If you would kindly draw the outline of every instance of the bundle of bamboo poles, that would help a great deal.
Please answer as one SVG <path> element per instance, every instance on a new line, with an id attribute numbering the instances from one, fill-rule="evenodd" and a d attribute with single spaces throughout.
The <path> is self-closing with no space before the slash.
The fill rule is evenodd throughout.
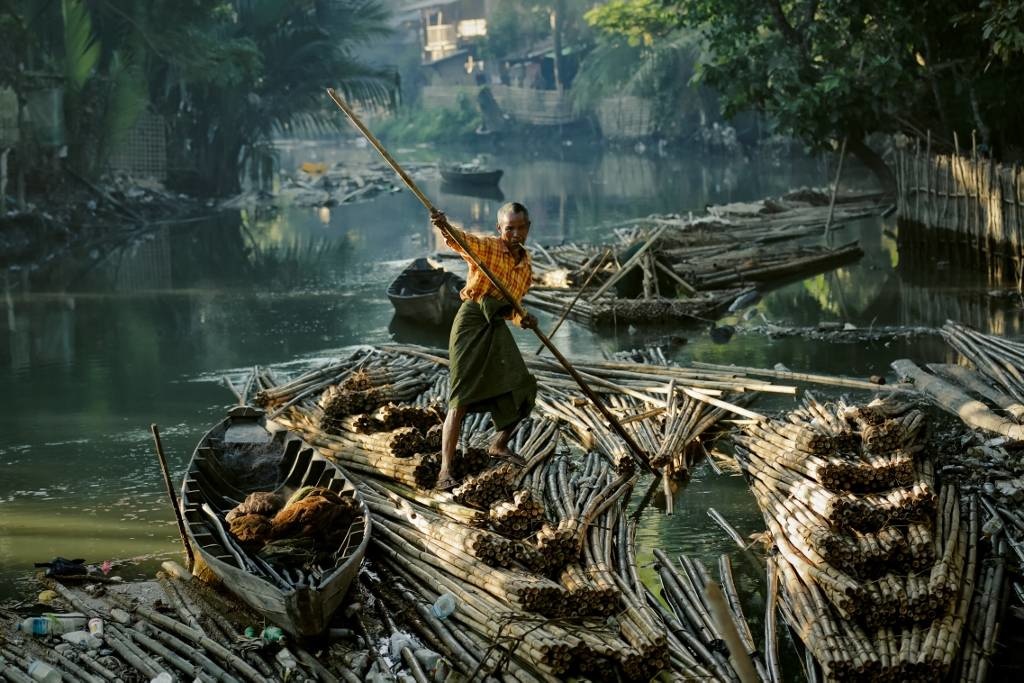
<path id="1" fill-rule="evenodd" d="M 375 518 L 370 560 L 394 604 L 415 615 L 414 627 L 467 675 L 491 673 L 519 681 L 561 680 L 574 674 L 596 680 L 646 680 L 664 668 L 680 679 L 734 680 L 732 663 L 709 658 L 688 624 L 679 624 L 638 579 L 633 534 L 624 509 L 637 479 L 630 468 L 614 469 L 610 454 L 619 446 L 610 439 L 592 444 L 583 460 L 558 451 L 564 436 L 581 439 L 583 434 L 552 414 L 523 421 L 509 444 L 526 463 L 520 468 L 503 463 L 463 480 L 453 495 L 425 493 L 424 484 L 400 464 L 417 462 L 423 454 L 401 459 L 387 451 L 387 444 L 357 441 L 369 435 L 356 433 L 357 417 L 340 421 L 342 434 L 325 434 L 319 419 L 316 395 L 308 395 L 284 409 L 278 419 L 338 462 L 357 483 Z M 711 426 L 728 408 L 708 403 L 732 387 L 740 394 L 750 381 L 733 382 L 725 375 L 597 360 L 584 369 L 588 374 L 610 369 L 603 392 L 615 410 L 637 413 L 630 427 L 647 438 L 653 452 L 669 452 Z M 493 433 L 493 426 L 485 417 L 471 416 L 464 425 L 463 451 Z M 566 379 L 543 362 L 546 375 L 539 392 L 553 402 L 580 401 L 580 395 L 546 386 Z M 410 403 L 423 408 L 444 397 L 447 382 L 443 371 Z M 459 606 L 443 623 L 429 609 L 442 593 L 452 593 Z M 363 363 L 376 368 L 405 354 L 389 348 Z M 531 533 L 523 538 L 510 522 L 527 518 Z M 417 350 L 415 357 L 443 365 L 441 357 Z M 479 494 L 485 480 L 495 484 L 501 494 Z M 479 510 L 463 505 L 471 491 L 478 498 Z M 694 388 L 678 378 L 693 378 Z M 673 436 L 684 429 L 689 437 Z M 662 438 L 675 439 L 663 447 Z"/>
<path id="2" fill-rule="evenodd" d="M 320 397 L 320 406 L 323 411 L 324 429 L 332 429 L 338 421 L 346 416 L 371 412 L 386 404 L 416 397 L 434 378 L 430 376 L 424 376 L 420 368 L 412 368 L 397 372 L 384 369 L 369 369 L 361 368 L 345 379 L 341 384 L 329 386 Z"/>
<path id="3" fill-rule="evenodd" d="M 921 458 L 922 415 L 910 405 L 892 400 L 874 402 L 866 406 L 825 405 L 807 397 L 801 408 L 788 414 L 788 424 L 747 426 L 736 450 L 778 552 L 768 569 L 781 577 L 783 614 L 808 648 L 828 678 L 864 680 L 934 680 L 949 671 L 960 642 L 960 635 L 972 597 L 977 554 L 977 504 L 973 499 L 967 523 L 962 522 L 958 492 L 947 485 L 936 498 L 931 463 Z M 877 458 L 871 449 L 894 452 L 911 463 L 899 466 L 887 488 L 885 478 L 848 480 L 836 475 L 842 468 L 829 468 L 829 460 L 846 460 L 866 466 Z M 827 440 L 814 440 L 816 435 L 830 436 L 832 451 L 826 452 Z"/>
<path id="4" fill-rule="evenodd" d="M 389 402 L 373 412 L 344 416 L 336 418 L 339 427 L 345 430 L 368 434 L 384 431 L 391 431 L 401 427 L 414 427 L 423 434 L 443 423 L 444 415 L 436 406 L 426 408 Z"/>
<path id="5" fill-rule="evenodd" d="M 521 489 L 514 492 L 510 500 L 506 500 L 491 506 L 489 511 L 490 525 L 500 534 L 513 538 L 522 538 L 528 535 L 540 525 L 544 518 L 544 508 L 528 489 Z"/>
<path id="6" fill-rule="evenodd" d="M 739 296 L 749 290 L 741 287 L 700 292 L 684 299 L 678 299 L 658 296 L 649 298 L 622 298 L 604 294 L 591 302 L 581 298 L 575 301 L 567 316 L 580 323 L 594 327 L 602 327 L 632 324 L 652 324 L 679 321 L 703 321 L 716 317 Z M 530 290 L 524 298 L 523 303 L 527 308 L 542 310 L 558 315 L 565 311 L 576 298 L 577 292 L 571 289 L 548 289 L 537 287 Z"/>
<path id="7" fill-rule="evenodd" d="M 646 281 L 653 270 L 671 271 L 674 278 L 683 281 L 684 290 L 709 289 L 733 282 L 774 279 L 814 269 L 823 269 L 844 260 L 857 258 L 861 253 L 854 245 L 836 249 L 802 246 L 780 247 L 775 243 L 822 232 L 829 219 L 828 207 L 809 205 L 801 200 L 782 199 L 742 206 L 710 207 L 708 216 L 682 218 L 675 215 L 653 215 L 619 223 L 615 231 L 623 248 L 633 244 L 639 245 L 633 256 L 619 267 L 604 267 L 596 279 L 612 282 L 632 268 L 644 268 Z M 570 243 L 541 249 L 542 257 L 535 260 L 535 279 L 541 284 L 565 287 L 579 286 L 596 266 L 603 252 L 612 245 L 585 245 Z M 880 210 L 871 196 L 834 210 L 834 225 Z"/>
<path id="8" fill-rule="evenodd" d="M 771 680 L 765 663 L 744 616 L 733 577 L 729 555 L 722 555 L 719 560 L 720 588 L 702 563 L 684 555 L 678 557 L 678 564 L 674 564 L 662 550 L 655 549 L 656 567 L 662 588 L 662 596 L 669 607 L 676 623 L 687 625 L 692 634 L 688 639 L 691 647 L 700 652 L 711 667 L 722 675 L 728 675 L 733 667 L 742 672 L 744 680 Z"/>
<path id="9" fill-rule="evenodd" d="M 698 290 L 710 290 L 745 284 L 767 282 L 806 273 L 821 272 L 861 258 L 865 252 L 854 242 L 834 248 L 807 245 L 788 248 L 754 246 L 746 248 L 733 248 L 713 256 L 690 249 L 668 249 L 663 252 L 664 259 L 679 276 Z"/>
<path id="10" fill-rule="evenodd" d="M 997 389 L 968 387 L 994 401 L 1001 408 L 1009 412 L 1018 423 L 1024 418 L 1024 344 L 1007 339 L 1003 336 L 984 334 L 967 326 L 948 320 L 940 330 L 946 342 L 976 367 Z"/>

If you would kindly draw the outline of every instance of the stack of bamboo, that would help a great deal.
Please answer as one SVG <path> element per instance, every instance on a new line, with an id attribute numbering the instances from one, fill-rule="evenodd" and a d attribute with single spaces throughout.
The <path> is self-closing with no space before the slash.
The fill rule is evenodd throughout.
<path id="1" fill-rule="evenodd" d="M 322 419 L 324 430 L 331 431 L 338 429 L 338 423 L 349 415 L 369 413 L 386 404 L 413 398 L 421 393 L 434 378 L 424 374 L 420 363 L 415 366 L 395 372 L 389 368 L 361 368 L 350 375 L 341 383 L 328 387 L 320 397 L 319 405 L 323 413 Z"/>
<path id="2" fill-rule="evenodd" d="M 802 408 L 789 414 L 787 422 L 752 425 L 738 438 L 737 452 L 778 551 L 768 570 L 778 572 L 783 590 L 783 612 L 829 678 L 846 679 L 933 680 L 951 669 L 971 598 L 977 558 L 977 507 L 972 503 L 969 523 L 963 524 L 956 490 L 946 485 L 936 500 L 931 462 L 913 457 L 921 451 L 922 414 L 906 403 L 878 400 L 867 406 L 823 405 L 808 396 Z M 878 467 L 895 476 L 892 481 L 871 472 Z M 908 480 L 905 459 L 911 460 Z"/>
<path id="3" fill-rule="evenodd" d="M 572 305 L 567 316 L 578 322 L 594 327 L 604 327 L 633 324 L 666 324 L 681 321 L 701 322 L 710 319 L 715 319 L 739 296 L 750 289 L 741 287 L 696 293 L 684 299 L 657 296 L 648 298 L 622 298 L 604 293 L 591 300 L 576 299 L 577 290 L 535 287 L 528 292 L 523 301 L 524 307 L 560 314 Z"/>
<path id="4" fill-rule="evenodd" d="M 658 548 L 654 553 L 658 561 L 656 567 L 662 587 L 662 596 L 672 612 L 664 614 L 675 634 L 682 636 L 689 647 L 702 654 L 704 660 L 718 676 L 729 678 L 733 666 L 744 674 L 743 680 L 751 680 L 754 675 L 762 681 L 778 680 L 772 679 L 743 613 L 733 577 L 729 555 L 719 557 L 720 589 L 706 569 L 699 561 L 683 556 L 678 557 L 678 567 Z"/>
<path id="5" fill-rule="evenodd" d="M 397 464 L 418 459 L 397 457 L 384 441 L 358 441 L 387 434 L 357 434 L 358 417 L 339 420 L 340 434 L 325 434 L 315 394 L 294 402 L 286 393 L 276 395 L 289 405 L 278 418 L 351 472 L 375 518 L 371 558 L 393 605 L 417 616 L 411 623 L 427 642 L 435 643 L 463 673 L 500 672 L 505 680 L 554 681 L 576 674 L 595 680 L 646 680 L 663 668 L 684 679 L 732 680 L 736 672 L 699 646 L 688 625 L 669 624 L 659 602 L 637 578 L 633 529 L 623 510 L 637 479 L 631 468 L 616 469 L 609 464 L 617 445 L 604 434 L 582 460 L 558 451 L 564 436 L 582 439 L 582 431 L 570 431 L 552 414 L 523 421 L 512 438 L 511 449 L 526 461 L 521 468 L 503 462 L 463 481 L 453 494 L 425 494 L 424 478 Z M 631 428 L 648 436 L 653 452 L 675 448 L 660 446 L 663 434 L 681 445 L 711 426 L 726 409 L 707 404 L 727 386 L 742 392 L 744 382 L 733 383 L 717 374 L 610 362 L 623 384 L 607 380 L 601 391 L 617 410 L 638 411 Z M 566 385 L 566 376 L 541 363 L 546 372 L 540 391 L 552 405 L 582 398 Z M 474 416 L 465 421 L 463 448 L 471 448 L 494 432 L 488 419 Z M 443 366 L 443 358 L 421 350 L 407 354 L 389 348 L 362 362 L 372 367 L 406 357 L 428 358 Z M 443 593 L 452 593 L 459 605 L 445 623 L 433 616 L 429 606 Z M 431 405 L 447 390 L 443 371 L 412 403 L 421 407 Z M 601 362 L 582 366 L 586 373 L 600 372 Z M 676 403 L 665 420 L 666 396 Z M 673 436 L 682 429 L 688 436 Z"/>
<path id="6" fill-rule="evenodd" d="M 795 196 L 751 205 L 710 207 L 710 216 L 684 218 L 677 216 L 651 216 L 618 223 L 620 245 L 585 245 L 569 244 L 539 249 L 541 256 L 533 260 L 536 285 L 523 301 L 527 306 L 559 314 L 567 310 L 572 318 L 589 325 L 648 324 L 670 321 L 716 318 L 733 301 L 752 287 L 802 274 L 821 272 L 860 258 L 864 252 L 854 243 L 837 248 L 805 246 L 781 248 L 775 243 L 822 232 L 830 215 L 828 207 L 806 202 L 807 196 Z M 834 226 L 877 212 L 876 196 L 855 197 L 835 210 Z M 639 270 L 643 294 L 637 298 L 620 298 L 612 290 L 624 277 Z M 630 257 L 620 265 L 607 255 L 635 244 Z M 584 291 L 593 282 L 592 291 Z M 664 290 L 668 282 L 672 291 Z"/>
<path id="7" fill-rule="evenodd" d="M 948 320 L 941 330 L 946 342 L 974 365 L 988 382 L 981 382 L 964 373 L 964 368 L 950 372 L 953 378 L 962 380 L 966 388 L 989 399 L 999 408 L 1006 411 L 1017 422 L 1024 422 L 1024 344 L 1009 340 L 1002 336 L 984 334 L 966 326 Z"/>
<path id="8" fill-rule="evenodd" d="M 506 500 L 490 507 L 489 514 L 491 526 L 499 533 L 507 537 L 518 538 L 525 537 L 538 528 L 544 519 L 544 508 L 528 489 L 522 489 L 514 492 L 510 500 Z"/>
<path id="9" fill-rule="evenodd" d="M 168 561 L 148 590 L 133 592 L 121 586 L 110 586 L 105 591 L 88 591 L 69 588 L 53 580 L 49 586 L 59 594 L 52 608 L 72 610 L 103 621 L 102 649 L 71 646 L 58 638 L 16 636 L 5 625 L 0 636 L 0 673 L 6 680 L 24 683 L 35 679 L 26 673 L 34 660 L 47 663 L 64 681 L 98 682 L 125 680 L 163 680 L 243 681 L 258 683 L 281 680 L 319 680 L 355 683 L 364 680 L 361 670 L 350 667 L 340 656 L 341 646 L 318 645 L 319 653 L 306 649 L 310 644 L 290 641 L 274 644 L 242 635 L 242 624 L 260 623 L 256 616 L 235 604 L 226 604 L 220 595 L 192 579 L 182 567 Z M 163 605 L 158 612 L 151 596 L 159 596 L 155 603 Z"/>

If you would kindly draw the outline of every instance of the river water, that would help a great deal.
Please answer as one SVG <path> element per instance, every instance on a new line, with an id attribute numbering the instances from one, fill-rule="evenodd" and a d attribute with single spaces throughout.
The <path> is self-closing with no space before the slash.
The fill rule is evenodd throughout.
<path id="1" fill-rule="evenodd" d="M 126 243 L 69 255 L 43 269 L 0 274 L 4 294 L 0 361 L 0 599 L 23 594 L 33 564 L 58 556 L 96 562 L 137 557 L 128 575 L 149 575 L 160 560 L 180 556 L 180 547 L 149 435 L 150 422 L 160 424 L 174 479 L 178 482 L 197 439 L 235 401 L 220 381 L 225 374 L 238 382 L 255 363 L 295 372 L 327 359 L 348 345 L 390 341 L 392 310 L 383 290 L 409 260 L 437 248 L 421 207 L 408 192 L 399 192 L 324 212 L 309 207 L 218 212 L 203 220 L 149 229 Z M 504 197 L 524 202 L 533 214 L 532 242 L 609 239 L 594 225 L 653 213 L 699 211 L 709 203 L 752 200 L 802 186 L 825 186 L 828 167 L 815 159 L 668 157 L 633 151 L 585 152 L 562 148 L 541 156 L 510 155 L 502 160 Z M 756 320 L 805 325 L 834 320 L 858 325 L 939 325 L 953 317 L 988 332 L 1020 335 L 1021 311 L 987 294 L 993 286 L 985 277 L 965 274 L 945 257 L 899 251 L 895 218 L 861 220 L 835 233 L 836 243 L 859 240 L 867 255 L 855 264 L 774 289 L 757 304 Z M 950 356 L 937 336 L 890 343 L 837 344 L 739 333 L 728 344 L 714 344 L 703 327 L 593 332 L 569 323 L 553 339 L 568 355 L 585 356 L 639 347 L 670 332 L 689 339 L 673 352 L 673 358 L 769 367 L 780 361 L 792 369 L 865 377 L 889 373 L 888 362 L 903 356 L 934 363 Z M 645 511 L 638 537 L 642 565 L 654 546 L 711 561 L 736 548 L 705 513 L 713 505 L 745 535 L 763 530 L 761 517 L 740 478 L 716 475 L 704 464 L 674 497 L 675 515 L 665 516 L 663 499 Z M 489 230 L 500 201 L 446 193 L 438 180 L 426 179 L 422 189 L 456 221 Z M 294 168 L 302 161 L 332 161 L 349 156 L 366 161 L 367 151 L 305 142 L 282 149 L 282 167 Z M 446 340 L 405 328 L 393 330 L 399 339 L 443 346 Z M 758 578 L 750 563 L 734 561 L 742 590 L 756 587 Z M 437 159 L 437 151 L 398 150 L 399 158 Z M 763 412 L 792 405 L 792 397 L 758 403 Z M 517 330 L 525 349 L 536 341 Z M 868 186 L 867 179 L 853 177 L 852 185 Z"/>

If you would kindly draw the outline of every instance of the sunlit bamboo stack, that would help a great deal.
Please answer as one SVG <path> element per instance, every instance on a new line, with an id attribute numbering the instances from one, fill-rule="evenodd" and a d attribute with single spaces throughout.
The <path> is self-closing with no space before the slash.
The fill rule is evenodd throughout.
<path id="1" fill-rule="evenodd" d="M 619 244 L 591 245 L 567 244 L 546 248 L 538 247 L 534 263 L 536 285 L 523 301 L 528 307 L 563 314 L 587 325 L 647 324 L 716 318 L 726 307 L 754 285 L 806 273 L 819 272 L 862 257 L 863 251 L 854 243 L 835 248 L 808 245 L 780 246 L 778 242 L 821 232 L 834 212 L 836 227 L 853 218 L 880 211 L 874 197 L 851 198 L 851 202 L 831 212 L 828 207 L 807 203 L 820 197 L 807 195 L 761 203 L 710 208 L 711 217 L 650 216 L 618 223 Z M 624 277 L 639 274 L 642 292 L 635 298 L 618 297 L 614 288 Z M 620 263 L 609 256 L 632 246 L 631 256 Z"/>
<path id="2" fill-rule="evenodd" d="M 948 485 L 935 497 L 931 464 L 920 458 L 923 415 L 912 406 L 889 399 L 864 406 L 824 405 L 808 396 L 801 408 L 788 414 L 788 421 L 749 425 L 738 438 L 737 452 L 779 554 L 771 561 L 781 581 L 783 614 L 816 658 L 827 678 L 865 680 L 936 680 L 952 667 L 971 600 L 977 559 L 977 506 L 973 501 L 967 516 L 961 514 L 957 490 Z"/>
<path id="3" fill-rule="evenodd" d="M 392 592 L 402 596 L 395 609 L 412 607 L 421 618 L 414 625 L 466 674 L 500 672 L 506 680 L 553 681 L 576 675 L 594 679 L 646 680 L 665 669 L 682 679 L 733 680 L 735 673 L 688 634 L 690 627 L 665 621 L 667 614 L 637 576 L 633 531 L 623 510 L 637 479 L 632 467 L 617 469 L 611 465 L 620 447 L 607 433 L 586 442 L 584 459 L 568 456 L 559 446 L 568 440 L 583 448 L 583 430 L 571 428 L 553 410 L 523 421 L 512 438 L 511 449 L 526 461 L 522 467 L 489 459 L 482 471 L 465 476 L 452 494 L 430 493 L 424 468 L 437 466 L 435 454 L 400 457 L 418 437 L 426 444 L 425 420 L 412 424 L 386 423 L 380 408 L 369 417 L 343 416 L 331 426 L 340 433 L 326 434 L 316 391 L 298 400 L 261 380 L 261 389 L 286 408 L 276 417 L 346 469 L 358 483 L 374 519 L 372 562 Z M 726 390 L 743 395 L 749 380 L 734 381 L 719 373 L 691 372 L 682 368 L 601 361 L 581 365 L 583 373 L 607 376 L 599 389 L 615 411 L 634 413 L 628 424 L 666 463 L 735 405 L 719 399 Z M 446 397 L 444 358 L 430 351 L 389 349 L 372 351 L 356 359 L 361 372 L 385 371 L 393 360 L 413 358 L 434 364 L 438 369 L 422 392 L 407 403 L 425 409 Z M 563 373 L 531 359 L 542 370 L 541 393 L 548 403 L 583 402 Z M 468 417 L 459 451 L 470 461 L 486 457 L 477 449 L 494 431 L 486 416 Z M 459 606 L 443 623 L 429 609 L 441 593 L 452 593 Z M 295 380 L 292 385 L 304 391 L 311 383 Z M 339 370 L 352 375 L 353 365 Z M 576 421 L 590 418 L 571 413 Z"/>

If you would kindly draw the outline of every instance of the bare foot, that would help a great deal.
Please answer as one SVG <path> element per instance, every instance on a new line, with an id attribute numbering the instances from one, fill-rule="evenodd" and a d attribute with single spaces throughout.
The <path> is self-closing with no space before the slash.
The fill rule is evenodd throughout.
<path id="1" fill-rule="evenodd" d="M 521 466 L 525 465 L 525 461 L 506 447 L 502 448 L 491 446 L 488 450 L 488 455 L 505 461 L 517 466 Z"/>
<path id="2" fill-rule="evenodd" d="M 445 473 L 440 473 L 435 486 L 435 490 L 443 492 L 449 491 L 455 488 L 458 484 L 457 480 L 449 474 Z"/>

